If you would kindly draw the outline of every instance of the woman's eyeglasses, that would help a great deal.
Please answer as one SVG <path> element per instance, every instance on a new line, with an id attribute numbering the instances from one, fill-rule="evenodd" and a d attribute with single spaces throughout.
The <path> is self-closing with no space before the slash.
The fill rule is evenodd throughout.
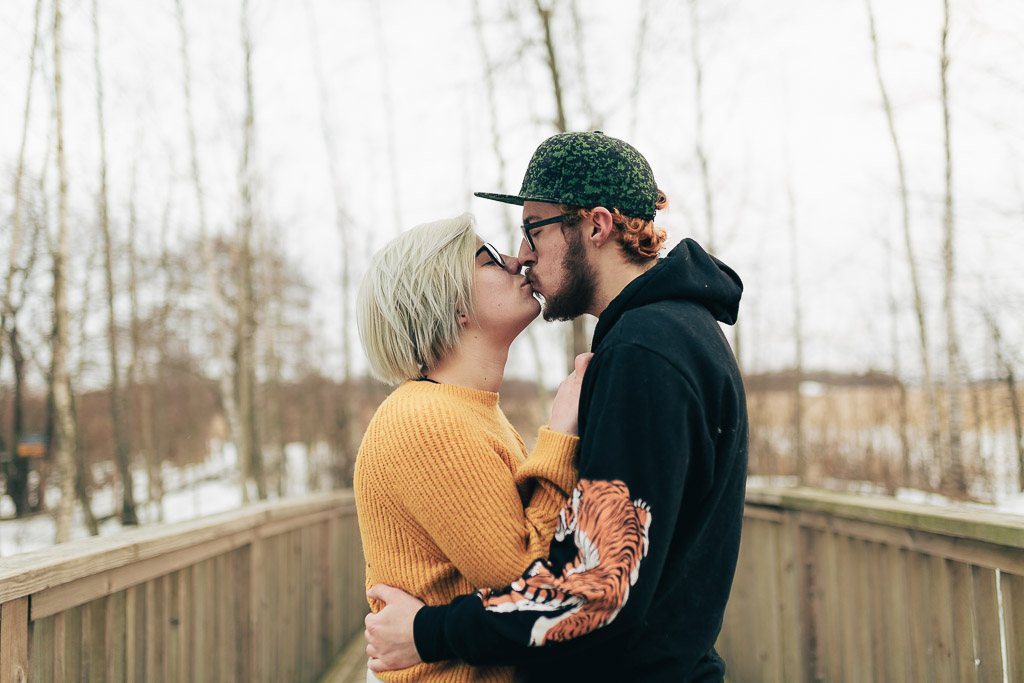
<path id="1" fill-rule="evenodd" d="M 495 264 L 502 268 L 506 268 L 506 264 L 499 251 L 490 243 L 485 243 L 476 251 L 475 258 L 479 256 L 481 253 L 486 252 L 490 260 Z"/>

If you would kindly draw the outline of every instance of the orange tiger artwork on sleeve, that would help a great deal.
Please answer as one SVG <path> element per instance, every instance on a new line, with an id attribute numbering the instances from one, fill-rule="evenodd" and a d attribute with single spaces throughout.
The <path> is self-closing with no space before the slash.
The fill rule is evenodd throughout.
<path id="1" fill-rule="evenodd" d="M 632 500 L 624 482 L 581 479 L 574 490 L 570 504 L 561 511 L 555 538 L 560 542 L 571 534 L 577 549 L 576 557 L 558 574 L 553 573 L 546 560 L 536 560 L 520 579 L 501 592 L 484 589 L 478 592 L 487 610 L 497 612 L 541 611 L 532 628 L 530 642 L 532 646 L 572 639 L 593 631 L 613 621 L 627 602 L 630 588 L 637 580 L 642 559 L 648 554 L 651 508 L 641 500 Z"/>

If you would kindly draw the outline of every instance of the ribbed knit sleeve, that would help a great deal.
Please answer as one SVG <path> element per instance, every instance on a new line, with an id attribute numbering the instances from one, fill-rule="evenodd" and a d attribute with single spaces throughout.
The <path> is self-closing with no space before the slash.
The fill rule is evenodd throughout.
<path id="1" fill-rule="evenodd" d="M 418 402 L 383 424 L 387 455 L 375 458 L 381 483 L 386 487 L 388 495 L 415 522 L 462 575 L 474 586 L 500 586 L 522 571 L 535 559 L 546 556 L 560 509 L 575 481 L 574 459 L 578 438 L 543 430 L 533 455 L 514 472 L 501 451 L 503 444 L 494 438 L 497 406 L 467 410 L 446 400 Z M 525 507 L 516 483 L 533 480 Z"/>
<path id="2" fill-rule="evenodd" d="M 545 557 L 557 526 L 558 517 L 578 479 L 578 470 L 575 456 L 579 442 L 579 438 L 541 427 L 535 449 L 514 474 L 518 486 L 526 491 L 525 515 L 537 532 L 542 544 L 536 557 Z"/>

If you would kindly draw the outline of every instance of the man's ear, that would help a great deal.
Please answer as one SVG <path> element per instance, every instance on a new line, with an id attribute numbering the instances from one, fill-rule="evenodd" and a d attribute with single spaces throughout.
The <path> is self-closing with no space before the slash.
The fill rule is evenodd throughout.
<path id="1" fill-rule="evenodd" d="M 594 246 L 600 248 L 612 235 L 614 228 L 612 214 L 604 207 L 599 206 L 591 210 L 591 224 L 588 226 L 590 230 L 589 238 L 592 242 Z"/>

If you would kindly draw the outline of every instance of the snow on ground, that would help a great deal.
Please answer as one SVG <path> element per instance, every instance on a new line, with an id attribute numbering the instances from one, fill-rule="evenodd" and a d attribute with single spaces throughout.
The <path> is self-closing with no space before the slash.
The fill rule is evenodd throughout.
<path id="1" fill-rule="evenodd" d="M 148 501 L 148 481 L 143 467 L 133 469 L 135 497 L 141 524 L 149 525 L 162 521 L 175 522 L 218 513 L 242 507 L 242 498 L 232 444 L 211 444 L 211 457 L 204 462 L 193 466 L 179 468 L 163 463 L 162 478 L 165 490 L 161 509 Z M 58 505 L 59 491 L 51 486 L 46 493 L 48 512 L 20 520 L 0 519 L 0 558 L 52 546 L 56 531 L 53 513 Z M 913 489 L 900 488 L 894 498 L 902 501 L 929 504 L 946 508 L 971 508 L 1024 515 L 1024 494 L 1013 492 L 1011 486 L 996 486 L 994 505 L 955 501 L 940 495 Z M 307 475 L 310 458 L 304 444 L 295 443 L 285 446 L 286 468 L 286 497 L 307 494 Z M 93 510 L 98 519 L 108 518 L 100 526 L 101 536 L 117 533 L 122 527 L 116 518 L 117 504 L 112 487 L 108 484 L 93 490 Z M 824 483 L 831 489 L 859 493 L 885 495 L 884 489 L 872 482 L 832 481 Z M 752 476 L 748 479 L 749 486 L 796 486 L 796 478 Z M 71 534 L 72 540 L 88 537 L 80 506 L 76 505 Z M 0 496 L 0 518 L 13 518 L 14 510 L 9 497 Z M 112 463 L 106 463 L 93 472 L 97 481 L 109 481 L 112 474 Z M 999 481 L 1015 481 L 1008 466 L 997 464 L 994 469 L 1004 477 Z M 326 454 L 316 447 L 311 458 L 322 461 Z M 250 499 L 255 500 L 255 490 L 250 489 Z"/>
<path id="2" fill-rule="evenodd" d="M 212 456 L 204 462 L 193 466 L 180 468 L 164 463 L 161 474 L 165 491 L 161 507 L 148 501 L 148 480 L 144 467 L 133 468 L 135 501 L 141 525 L 150 525 L 161 521 L 176 522 L 219 513 L 241 507 L 242 499 L 233 447 L 229 444 L 222 448 L 217 443 L 211 449 Z M 0 567 L 4 557 L 53 546 L 56 533 L 55 512 L 59 499 L 57 487 L 49 487 L 46 494 L 47 512 L 19 520 L 0 519 Z M 307 493 L 307 456 L 304 444 L 290 444 L 285 447 L 287 476 L 286 496 L 298 496 Z M 113 488 L 108 484 L 93 490 L 92 507 L 97 519 L 109 518 L 100 524 L 100 535 L 116 534 L 122 527 L 115 515 L 119 507 L 119 500 L 115 500 Z M 72 541 L 89 537 L 80 506 L 76 504 L 71 533 Z M 14 509 L 9 497 L 0 496 L 0 517 L 13 517 Z M 109 481 L 109 468 L 101 466 L 93 474 L 98 481 Z M 250 491 L 250 499 L 255 500 L 255 489 Z"/>

